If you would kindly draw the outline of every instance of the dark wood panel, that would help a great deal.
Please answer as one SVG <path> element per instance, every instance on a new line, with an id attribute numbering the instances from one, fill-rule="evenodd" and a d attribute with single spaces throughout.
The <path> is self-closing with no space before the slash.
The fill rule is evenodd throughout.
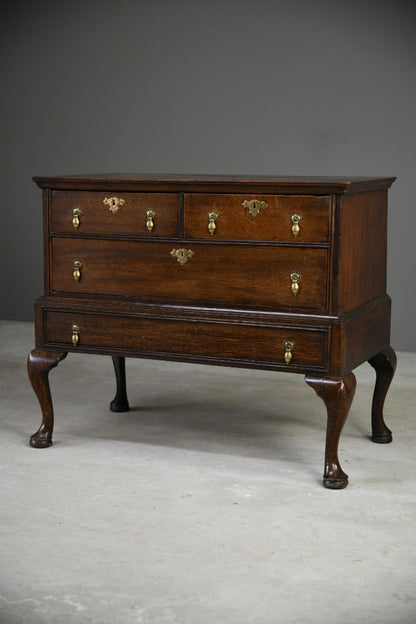
<path id="1" fill-rule="evenodd" d="M 70 189 L 95 191 L 100 190 L 135 191 L 144 192 L 148 191 L 199 192 L 247 192 L 278 193 L 323 195 L 324 194 L 358 192 L 389 188 L 395 179 L 394 177 L 384 178 L 355 177 L 281 176 L 266 175 L 262 176 L 246 175 L 223 175 L 143 174 L 98 173 L 94 174 L 66 176 L 39 176 L 32 178 L 40 187 L 45 188 L 70 190 Z"/>
<path id="2" fill-rule="evenodd" d="M 386 288 L 387 236 L 387 191 L 378 191 L 373 193 L 357 194 L 347 196 L 340 198 L 335 225 L 335 240 L 337 241 L 334 266 L 334 296 L 333 311 L 337 314 L 343 313 L 358 307 L 385 294 Z"/>
<path id="3" fill-rule="evenodd" d="M 260 194 L 256 195 L 214 194 L 186 194 L 184 200 L 184 225 L 186 237 L 215 240 L 216 239 L 231 239 L 298 242 L 319 242 L 324 243 L 328 242 L 329 222 L 329 207 L 330 199 L 327 195 L 320 197 L 295 195 L 291 196 L 268 195 Z M 267 208 L 261 210 L 257 216 L 253 216 L 248 209 L 243 206 L 244 201 L 254 201 L 267 203 Z M 218 215 L 215 225 L 215 230 L 212 235 L 208 229 L 209 220 L 208 216 L 211 211 L 215 211 Z M 301 218 L 298 235 L 293 235 L 291 216 L 298 214 Z"/>
<path id="4" fill-rule="evenodd" d="M 360 314 L 355 315 L 346 321 L 343 325 L 343 343 L 341 347 L 341 352 L 343 356 L 343 373 L 348 372 L 379 353 L 389 346 L 390 342 L 390 325 L 391 303 L 390 298 L 386 296 L 381 300 L 379 305 L 371 309 L 365 310 Z"/>
<path id="5" fill-rule="evenodd" d="M 379 299 L 368 303 L 344 315 L 340 318 L 334 317 L 331 333 L 331 345 L 329 359 L 329 367 L 335 376 L 343 377 L 378 353 L 382 351 L 389 345 L 390 335 L 390 312 L 391 302 L 389 297 L 385 295 Z"/>
<path id="6" fill-rule="evenodd" d="M 53 191 L 52 196 L 51 231 L 55 233 L 68 233 L 75 236 L 90 235 L 121 235 L 155 237 L 174 237 L 178 235 L 180 200 L 179 194 L 170 193 L 134 193 L 118 192 L 113 195 L 125 201 L 114 214 L 110 209 L 108 205 L 104 204 L 104 199 L 112 197 L 110 192 Z M 79 208 L 81 212 L 78 229 L 73 227 L 73 208 Z M 147 227 L 147 210 L 152 210 L 155 214 L 153 220 L 154 226 L 150 233 Z"/>
<path id="7" fill-rule="evenodd" d="M 55 238 L 52 247 L 53 260 L 52 291 L 129 297 L 144 299 L 160 299 L 185 302 L 207 302 L 211 305 L 246 306 L 270 308 L 280 307 L 325 310 L 327 297 L 327 250 L 292 248 L 289 254 L 286 248 L 261 246 L 191 243 L 176 244 L 164 242 L 109 241 L 62 238 Z M 183 248 L 194 253 L 182 266 L 172 254 L 172 249 Z M 297 295 L 293 294 L 290 276 L 292 272 L 300 273 L 299 291 Z M 74 281 L 73 269 L 76 259 L 82 262 L 81 277 L 78 282 Z"/>
<path id="8" fill-rule="evenodd" d="M 69 349 L 79 350 L 91 348 L 105 349 L 115 349 L 126 353 L 131 352 L 161 356 L 193 356 L 197 358 L 220 359 L 254 362 L 272 363 L 282 365 L 289 370 L 301 366 L 324 368 L 327 360 L 327 331 L 293 328 L 194 321 L 136 318 L 109 315 L 87 314 L 75 310 L 71 312 L 47 311 L 47 339 L 48 344 L 64 344 Z M 285 343 L 288 339 L 293 342 L 292 359 L 288 365 L 285 360 Z M 79 341 L 77 347 L 72 346 L 72 328 L 75 323 L 79 328 Z"/>

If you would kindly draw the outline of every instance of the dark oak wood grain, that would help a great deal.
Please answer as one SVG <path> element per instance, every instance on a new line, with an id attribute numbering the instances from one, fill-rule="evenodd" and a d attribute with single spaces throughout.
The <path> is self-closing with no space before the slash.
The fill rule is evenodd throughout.
<path id="1" fill-rule="evenodd" d="M 120 197 L 124 202 L 114 214 L 104 202 L 106 198 L 113 197 L 109 192 L 52 191 L 51 232 L 57 234 L 64 233 L 75 237 L 87 235 L 125 236 L 158 237 L 177 237 L 179 228 L 180 195 L 176 193 L 119 193 Z M 152 210 L 155 214 L 153 219 L 154 226 L 150 233 L 147 227 L 147 210 Z M 79 225 L 75 228 L 73 224 L 73 208 L 78 208 L 81 213 L 79 217 Z"/>
<path id="2" fill-rule="evenodd" d="M 324 401 L 328 414 L 324 483 L 330 489 L 343 489 L 349 481 L 338 460 L 338 444 L 356 387 L 353 369 L 367 360 L 377 370 L 372 412 L 373 441 L 388 442 L 392 436 L 383 419 L 384 400 L 394 372 L 395 355 L 390 345 L 390 299 L 386 293 L 387 190 L 395 178 L 320 178 L 268 176 L 227 176 L 102 174 L 86 176 L 39 177 L 34 179 L 43 190 L 44 212 L 45 293 L 35 304 L 36 349 L 30 356 L 29 375 L 43 411 L 43 424 L 30 443 L 37 447 L 48 446 L 52 441 L 53 413 L 47 373 L 67 352 L 111 354 L 116 377 L 116 394 L 109 408 L 114 411 L 128 410 L 125 368 L 125 356 L 173 360 L 301 373 Z M 293 215 L 298 215 L 298 229 L 294 228 Z M 147 210 L 153 214 L 149 229 Z"/>
<path id="3" fill-rule="evenodd" d="M 201 238 L 211 240 L 244 240 L 283 241 L 291 243 L 311 242 L 316 243 L 327 243 L 329 235 L 330 211 L 330 198 L 326 196 L 273 195 L 253 194 L 240 195 L 232 194 L 185 194 L 184 201 L 184 233 L 187 238 Z M 267 207 L 254 218 L 250 213 L 248 209 L 243 206 L 244 201 L 253 201 L 266 202 Z M 213 209 L 218 215 L 214 234 L 210 234 L 208 227 L 208 215 Z M 297 213 L 301 218 L 297 235 L 293 235 L 291 217 Z"/>
<path id="4" fill-rule="evenodd" d="M 354 395 L 356 386 L 355 374 L 351 373 L 344 379 L 319 378 L 310 376 L 305 377 L 306 383 L 312 387 L 320 398 L 324 401 L 327 409 L 327 428 L 325 454 L 325 465 L 323 482 L 325 487 L 332 489 L 342 489 L 346 487 L 348 483 L 348 476 L 342 469 L 338 457 L 338 448 L 341 432 L 347 418 Z"/>
<path id="5" fill-rule="evenodd" d="M 85 314 L 75 311 L 69 312 L 60 312 L 50 311 L 47 315 L 47 340 L 49 344 L 64 345 L 66 349 L 77 351 L 95 349 L 121 350 L 129 355 L 133 354 L 183 357 L 187 359 L 196 357 L 201 361 L 217 360 L 238 361 L 269 364 L 282 368 L 296 371 L 308 369 L 326 369 L 328 332 L 323 329 L 305 329 L 298 327 L 280 327 L 276 325 L 216 322 L 212 319 L 207 321 L 154 318 L 141 318 L 104 314 Z M 290 368 L 285 361 L 285 343 L 288 339 L 294 342 L 294 346 Z M 80 330 L 78 343 L 76 347 L 71 344 L 73 323 L 78 325 Z"/>
<path id="6" fill-rule="evenodd" d="M 54 238 L 52 245 L 52 290 L 57 293 L 92 294 L 116 295 L 150 300 L 179 301 L 190 303 L 210 302 L 212 306 L 218 305 L 259 307 L 273 309 L 283 307 L 325 310 L 327 303 L 327 250 L 294 248 L 288 253 L 286 248 L 279 247 L 217 244 L 214 248 L 207 244 L 195 242 L 153 242 L 85 240 L 80 248 L 79 239 L 67 238 Z M 193 254 L 184 265 L 170 252 L 175 249 L 186 249 Z M 300 274 L 299 292 L 294 296 L 290 276 L 294 270 Z M 82 262 L 81 276 L 78 282 L 74 281 L 73 272 L 76 259 Z"/>
<path id="7" fill-rule="evenodd" d="M 338 242 L 335 252 L 335 268 L 337 278 L 334 282 L 333 301 L 333 313 L 341 314 L 358 307 L 385 294 L 386 288 L 387 240 L 387 191 L 376 191 L 369 193 L 348 195 L 340 198 L 335 221 L 335 237 Z"/>
<path id="8" fill-rule="evenodd" d="M 59 362 L 65 358 L 67 354 L 66 352 L 58 352 L 33 350 L 28 357 L 28 374 L 33 389 L 39 401 L 42 412 L 42 422 L 40 427 L 36 433 L 31 436 L 30 441 L 30 445 L 35 448 L 45 448 L 52 445 L 52 437 L 54 422 L 53 404 L 51 396 L 48 376 L 51 369 L 57 366 Z"/>
<path id="9" fill-rule="evenodd" d="M 250 192 L 324 195 L 329 193 L 338 194 L 363 192 L 389 188 L 394 181 L 396 177 L 367 177 L 363 176 L 349 177 L 334 176 L 330 177 L 316 176 L 312 177 L 302 176 L 246 175 L 156 174 L 116 173 L 99 173 L 97 174 L 62 176 L 34 176 L 34 180 L 41 188 L 73 190 L 104 190 L 113 189 L 121 191 L 148 192 L 186 192 L 229 193 Z"/>

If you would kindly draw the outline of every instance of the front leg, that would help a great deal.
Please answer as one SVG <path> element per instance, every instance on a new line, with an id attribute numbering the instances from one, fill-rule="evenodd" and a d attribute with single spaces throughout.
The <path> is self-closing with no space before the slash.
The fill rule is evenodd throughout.
<path id="1" fill-rule="evenodd" d="M 58 365 L 59 362 L 66 357 L 67 352 L 51 352 L 32 350 L 28 357 L 28 375 L 34 391 L 39 401 L 42 413 L 42 422 L 39 429 L 30 439 L 30 445 L 35 448 L 46 448 L 52 444 L 52 435 L 54 422 L 53 407 L 48 377 L 50 370 Z"/>
<path id="2" fill-rule="evenodd" d="M 312 387 L 320 398 L 324 401 L 327 409 L 327 426 L 325 456 L 325 470 L 323 480 L 323 484 L 326 488 L 333 489 L 340 489 L 345 488 L 348 484 L 348 477 L 341 468 L 338 457 L 338 449 L 341 432 L 347 418 L 355 392 L 356 383 L 355 374 L 351 373 L 343 379 L 318 378 L 307 376 L 305 378 L 306 383 Z"/>
<path id="3" fill-rule="evenodd" d="M 388 443 L 392 442 L 392 434 L 389 428 L 385 424 L 383 416 L 383 408 L 387 392 L 395 372 L 397 361 L 396 355 L 393 348 L 389 347 L 367 361 L 375 369 L 376 375 L 376 381 L 373 398 L 372 407 L 372 441 L 378 443 Z"/>

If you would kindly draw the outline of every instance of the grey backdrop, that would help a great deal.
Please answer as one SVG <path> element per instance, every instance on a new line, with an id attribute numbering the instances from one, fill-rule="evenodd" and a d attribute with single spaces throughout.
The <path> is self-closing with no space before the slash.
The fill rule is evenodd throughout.
<path id="1" fill-rule="evenodd" d="M 299 0 L 287 1 L 257 0 L 166 0 L 134 1 L 122 0 L 33 2 L 14 0 L 2 13 L 1 59 L 2 63 L 1 134 L 1 293 L 0 318 L 31 320 L 33 300 L 42 293 L 41 192 L 30 180 L 33 175 L 103 172 L 236 173 L 306 175 L 398 175 L 390 193 L 388 289 L 393 299 L 392 344 L 399 349 L 416 351 L 415 299 L 416 219 L 414 205 L 416 125 L 415 120 L 416 3 L 412 1 Z"/>

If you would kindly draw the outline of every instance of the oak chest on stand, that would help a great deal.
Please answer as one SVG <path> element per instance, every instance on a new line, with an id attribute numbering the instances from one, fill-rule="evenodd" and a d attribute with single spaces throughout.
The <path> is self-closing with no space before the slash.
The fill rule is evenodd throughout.
<path id="1" fill-rule="evenodd" d="M 114 411 L 128 410 L 125 374 L 125 357 L 152 358 L 300 373 L 323 400 L 327 410 L 324 485 L 335 490 L 345 487 L 349 481 L 338 460 L 338 441 L 353 398 L 356 383 L 353 369 L 367 360 L 377 371 L 372 411 L 372 441 L 382 443 L 391 442 L 391 433 L 383 421 L 383 403 L 395 369 L 395 354 L 390 345 L 390 299 L 386 293 L 387 191 L 395 178 L 288 178 L 268 176 L 151 176 L 109 175 L 38 177 L 33 179 L 43 189 L 44 227 L 45 293 L 35 304 L 36 348 L 30 353 L 28 363 L 29 377 L 42 409 L 42 425 L 31 438 L 31 446 L 42 449 L 52 444 L 53 408 L 47 374 L 70 352 L 107 354 L 113 357 L 118 392 L 109 407 Z"/>

